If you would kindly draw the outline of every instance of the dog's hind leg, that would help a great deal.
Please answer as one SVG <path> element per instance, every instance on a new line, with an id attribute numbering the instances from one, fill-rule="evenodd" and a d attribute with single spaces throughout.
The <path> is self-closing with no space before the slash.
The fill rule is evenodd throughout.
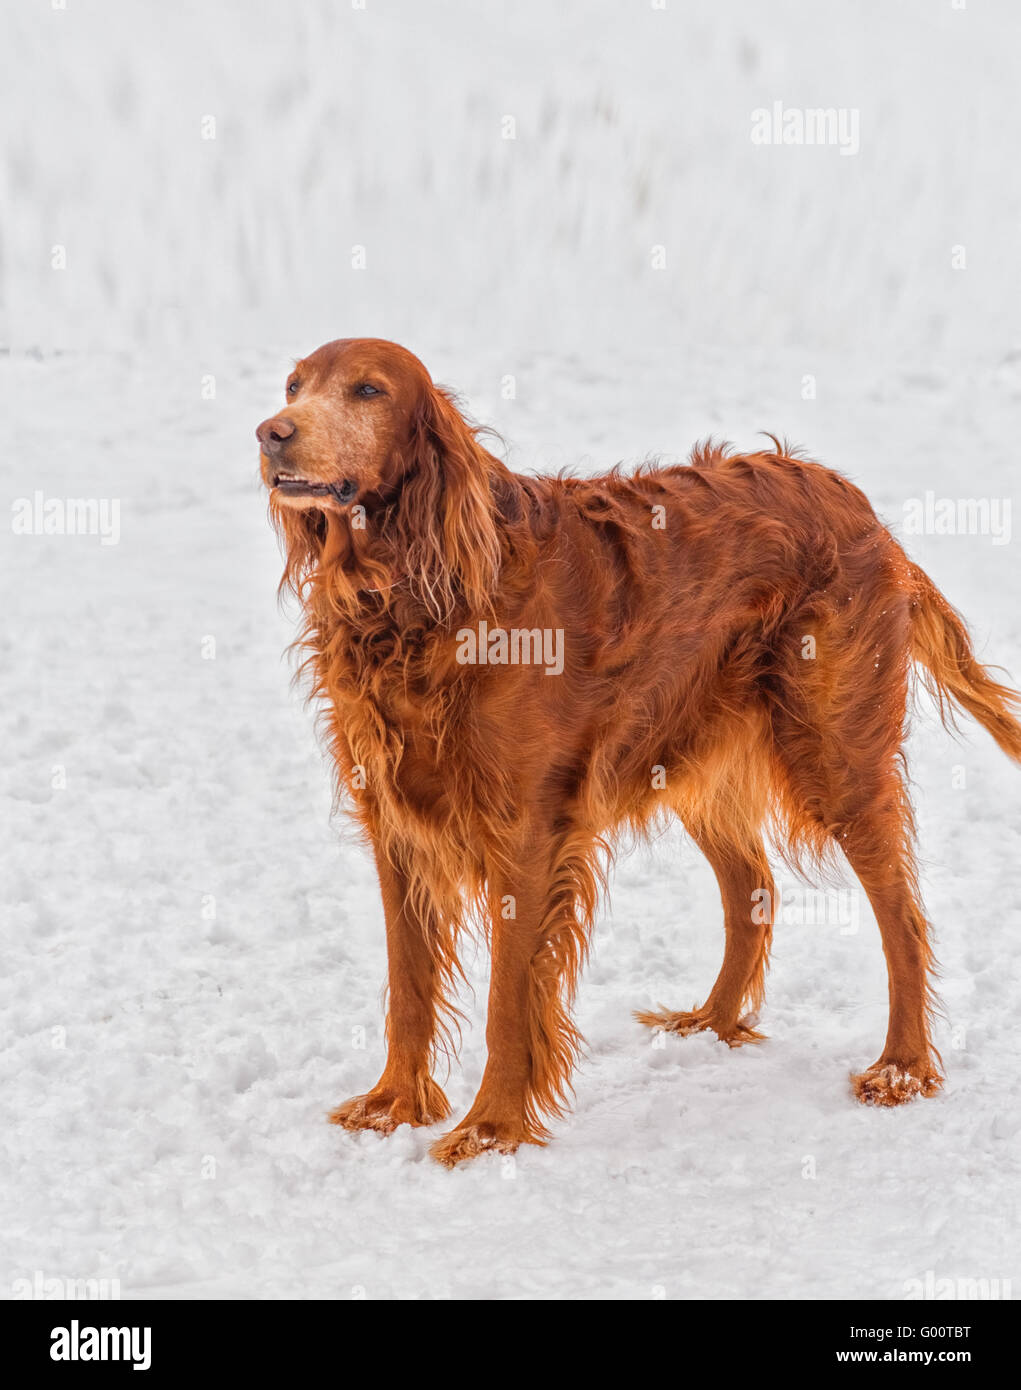
<path id="1" fill-rule="evenodd" d="M 901 749 L 907 693 L 907 601 L 889 587 L 874 594 L 864 591 L 855 610 L 821 631 L 814 678 L 789 678 L 774 712 L 774 731 L 790 842 L 819 858 L 839 845 L 869 898 L 879 926 L 888 971 L 890 1012 L 886 1043 L 878 1062 L 851 1080 L 856 1095 L 863 1101 L 887 1106 L 935 1093 L 942 1083 L 939 1058 L 930 1040 L 930 1018 L 935 1005 L 930 980 L 934 964 L 927 923 L 919 897 L 913 842 L 913 820 L 904 775 Z"/>
<path id="2" fill-rule="evenodd" d="M 724 911 L 725 946 L 723 963 L 718 977 L 704 1004 L 688 1012 L 674 1012 L 669 1010 L 637 1012 L 636 1019 L 647 1026 L 682 1035 L 707 1029 L 732 1046 L 758 1041 L 764 1037 L 745 1016 L 746 1011 L 756 1011 L 762 1004 L 771 937 L 774 888 L 772 876 L 761 838 L 751 845 L 721 844 L 707 834 L 692 833 L 717 877 Z"/>
<path id="3" fill-rule="evenodd" d="M 906 793 L 898 769 L 889 772 L 883 794 L 858 812 L 841 834 L 840 842 L 848 860 L 865 889 L 879 925 L 888 972 L 890 1013 L 886 1043 L 878 1062 L 851 1079 L 856 1096 L 864 1102 L 888 1106 L 936 1093 L 942 1084 L 939 1058 L 931 1043 L 929 1022 L 934 1003 L 930 982 L 933 960 L 928 927 L 918 893 Z"/>
<path id="4" fill-rule="evenodd" d="M 889 756 L 877 766 L 868 759 L 848 760 L 849 738 L 840 745 L 838 754 L 833 741 L 818 741 L 816 771 L 806 776 L 804 761 L 798 771 L 807 809 L 844 853 L 868 897 L 878 923 L 888 970 L 889 992 L 889 1022 L 885 1046 L 877 1063 L 851 1078 L 855 1094 L 863 1101 L 891 1107 L 918 1096 L 933 1096 L 942 1084 L 939 1057 L 930 1040 L 930 1018 L 935 1006 L 930 980 L 934 964 L 927 921 L 919 897 L 914 856 L 912 815 L 898 758 Z"/>

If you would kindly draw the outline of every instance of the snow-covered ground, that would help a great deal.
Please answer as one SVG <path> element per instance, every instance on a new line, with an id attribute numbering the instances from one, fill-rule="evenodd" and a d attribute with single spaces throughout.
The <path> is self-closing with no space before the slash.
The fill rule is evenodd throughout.
<path id="1" fill-rule="evenodd" d="M 1007 135 L 1018 21 L 1006 5 L 817 6 L 564 4 L 552 29 L 543 5 L 304 6 L 289 27 L 279 5 L 75 6 L 65 12 L 29 7 L 10 17 L 19 48 L 4 188 L 17 202 L 4 245 L 7 357 L 0 359 L 4 506 L 34 496 L 119 500 L 120 537 L 0 534 L 3 925 L 0 979 L 0 1297 L 21 1277 L 118 1278 L 124 1297 L 905 1297 L 912 1279 L 1021 1279 L 1017 1251 L 1021 1077 L 1016 1044 L 1021 928 L 1021 777 L 979 729 L 953 742 L 924 704 L 909 742 L 927 904 L 943 969 L 945 1094 L 892 1112 L 856 1106 L 846 1076 L 880 1054 L 886 1023 L 885 969 L 874 919 L 850 879 L 820 908 L 781 870 L 789 920 L 777 926 L 762 1046 L 731 1051 L 710 1036 L 656 1040 L 631 1020 L 631 1008 L 703 999 L 722 955 L 721 911 L 710 870 L 679 834 L 619 859 L 577 1011 L 588 1045 L 573 1112 L 549 1146 L 444 1171 L 425 1156 L 434 1131 L 352 1136 L 325 1124 L 328 1108 L 374 1082 L 382 1062 L 383 921 L 370 860 L 329 812 L 329 780 L 284 654 L 295 620 L 275 606 L 280 563 L 258 484 L 253 426 L 278 406 L 289 359 L 331 336 L 365 332 L 402 339 L 506 437 L 516 468 L 592 470 L 654 452 L 676 457 L 710 430 L 751 448 L 757 429 L 775 429 L 854 477 L 901 532 L 909 498 L 1010 499 L 1015 484 L 1021 373 L 1016 313 L 1021 185 Z M 922 535 L 904 543 L 972 622 L 979 651 L 1021 680 L 1017 546 L 986 535 Z M 861 150 L 753 147 L 749 113 L 774 101 L 861 108 Z M 479 954 L 464 1051 L 445 1088 L 462 1112 L 481 1078 L 486 962 Z M 201 116 L 220 112 L 216 142 L 199 141 Z M 350 271 L 352 244 L 367 246 L 367 271 Z M 517 113 L 517 141 L 498 138 L 505 114 Z M 67 246 L 67 271 L 49 269 L 54 244 Z"/>

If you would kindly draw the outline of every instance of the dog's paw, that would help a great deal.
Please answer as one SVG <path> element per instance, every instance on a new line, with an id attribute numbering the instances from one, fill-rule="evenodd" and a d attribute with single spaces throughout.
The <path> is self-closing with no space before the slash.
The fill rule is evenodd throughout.
<path id="1" fill-rule="evenodd" d="M 767 1035 L 760 1032 L 752 1025 L 758 1020 L 750 1016 L 728 1025 L 721 1024 L 713 1018 L 710 1012 L 703 1008 L 690 1011 L 678 1012 L 663 1010 L 657 1012 L 636 1011 L 634 1015 L 637 1021 L 656 1030 L 684 1036 L 701 1031 L 713 1031 L 721 1041 L 732 1047 L 764 1041 Z"/>
<path id="2" fill-rule="evenodd" d="M 429 1078 L 410 1093 L 383 1086 L 377 1087 L 365 1095 L 357 1096 L 345 1102 L 332 1111 L 329 1116 L 330 1122 L 352 1131 L 370 1129 L 388 1135 L 402 1123 L 418 1127 L 431 1125 L 445 1119 L 450 1113 L 450 1106 L 441 1088 Z"/>
<path id="3" fill-rule="evenodd" d="M 521 1144 L 541 1142 L 527 1135 L 523 1127 L 515 1125 L 480 1121 L 475 1123 L 463 1123 L 436 1141 L 430 1148 L 430 1155 L 443 1165 L 451 1168 L 460 1163 L 486 1153 L 513 1154 Z"/>
<path id="4" fill-rule="evenodd" d="M 936 1094 L 943 1085 L 943 1078 L 930 1058 L 920 1058 L 906 1064 L 882 1059 L 864 1072 L 851 1076 L 852 1087 L 857 1098 L 864 1104 L 887 1106 L 900 1105 L 921 1097 L 930 1097 Z"/>

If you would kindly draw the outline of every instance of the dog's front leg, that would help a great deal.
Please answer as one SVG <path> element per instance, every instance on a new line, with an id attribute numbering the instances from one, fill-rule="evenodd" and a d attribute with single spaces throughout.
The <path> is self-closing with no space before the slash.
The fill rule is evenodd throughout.
<path id="1" fill-rule="evenodd" d="M 371 1128 L 388 1134 L 402 1122 L 418 1126 L 432 1124 L 447 1117 L 451 1109 L 442 1089 L 432 1078 L 430 1072 L 445 979 L 445 938 L 440 921 L 430 920 L 435 910 L 411 890 L 408 874 L 393 868 L 380 846 L 374 847 L 385 915 L 388 958 L 389 1004 L 386 1023 L 387 1059 L 381 1078 L 367 1094 L 350 1099 L 332 1112 L 330 1120 L 349 1129 Z"/>
<path id="2" fill-rule="evenodd" d="M 463 1122 L 433 1145 L 430 1153 L 448 1167 L 486 1151 L 513 1152 L 520 1143 L 543 1144 L 549 1136 L 543 1120 L 564 1112 L 571 1092 L 570 1079 L 581 1039 L 568 1013 L 587 944 L 587 933 L 596 904 L 598 876 L 593 864 L 592 837 L 575 833 L 532 837 L 504 856 L 503 868 L 489 875 L 492 929 L 492 963 L 486 1038 L 489 1056 L 479 1091 Z"/>

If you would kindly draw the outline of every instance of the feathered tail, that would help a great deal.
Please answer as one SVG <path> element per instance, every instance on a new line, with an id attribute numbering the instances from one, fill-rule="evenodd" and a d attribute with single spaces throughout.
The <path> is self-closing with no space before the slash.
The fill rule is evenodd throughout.
<path id="1" fill-rule="evenodd" d="M 1021 694 L 1010 687 L 997 682 L 975 658 L 968 631 L 964 621 L 926 574 L 916 564 L 913 568 L 917 586 L 912 636 L 912 658 L 924 668 L 922 679 L 937 701 L 944 724 L 953 726 L 953 704 L 969 713 L 984 726 L 1004 751 L 1021 764 L 1021 723 L 1017 717 L 1021 706 Z"/>

